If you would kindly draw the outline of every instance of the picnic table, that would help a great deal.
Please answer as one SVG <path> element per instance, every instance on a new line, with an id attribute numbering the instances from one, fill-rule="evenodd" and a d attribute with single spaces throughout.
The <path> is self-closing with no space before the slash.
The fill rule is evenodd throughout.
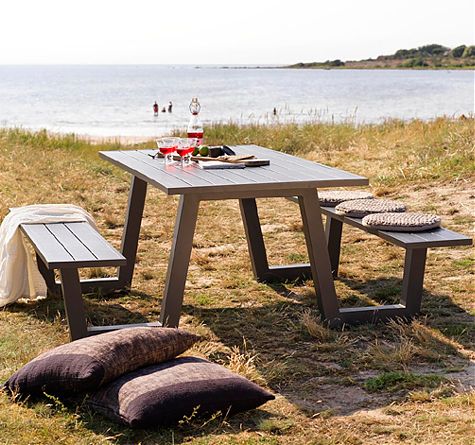
<path id="1" fill-rule="evenodd" d="M 180 195 L 160 315 L 160 321 L 163 326 L 178 327 L 199 205 L 201 201 L 233 199 L 238 199 L 248 245 L 251 263 L 255 278 L 259 281 L 291 280 L 311 276 L 313 280 L 319 309 L 323 319 L 329 322 L 339 319 L 339 305 L 335 289 L 317 192 L 318 188 L 368 185 L 367 178 L 335 168 L 255 145 L 232 146 L 237 155 L 254 154 L 257 158 L 270 159 L 270 165 L 243 169 L 204 170 L 194 166 L 183 167 L 179 164 L 165 166 L 163 159 L 154 159 L 150 156 L 157 150 L 100 151 L 101 157 L 131 174 L 132 178 L 122 242 L 121 251 L 127 260 L 127 264 L 119 267 L 118 278 L 104 280 L 104 288 L 123 288 L 131 285 L 147 188 L 148 183 L 168 195 Z M 298 197 L 310 264 L 297 264 L 282 266 L 269 266 L 256 203 L 257 198 Z"/>

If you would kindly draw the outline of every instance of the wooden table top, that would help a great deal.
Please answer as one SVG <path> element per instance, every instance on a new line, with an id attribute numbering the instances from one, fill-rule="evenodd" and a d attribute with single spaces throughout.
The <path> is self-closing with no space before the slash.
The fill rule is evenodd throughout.
<path id="1" fill-rule="evenodd" d="M 218 190 L 222 192 L 240 192 L 329 187 L 368 185 L 368 179 L 358 175 L 277 151 L 253 145 L 241 145 L 232 147 L 236 154 L 254 154 L 257 158 L 270 159 L 270 165 L 257 167 L 247 167 L 243 169 L 230 169 L 204 170 L 194 165 L 183 167 L 179 163 L 172 165 L 166 166 L 162 158 L 153 159 L 148 155 L 156 153 L 155 149 L 143 150 L 106 151 L 99 152 L 101 158 L 108 161 L 158 188 L 168 195 L 201 193 L 212 192 Z"/>

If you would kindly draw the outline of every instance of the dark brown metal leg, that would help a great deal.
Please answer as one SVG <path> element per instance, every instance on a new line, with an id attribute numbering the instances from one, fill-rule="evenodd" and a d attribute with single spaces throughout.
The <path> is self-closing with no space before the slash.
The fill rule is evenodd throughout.
<path id="1" fill-rule="evenodd" d="M 191 195 L 181 195 L 179 203 L 167 273 L 163 300 L 161 308 L 160 321 L 164 326 L 173 327 L 178 327 L 182 305 L 187 274 L 192 247 L 192 243 L 197 219 L 199 204 L 199 199 Z"/>
<path id="2" fill-rule="evenodd" d="M 40 256 L 37 253 L 36 257 L 38 269 L 45 280 L 48 290 L 51 294 L 55 295 L 59 295 L 61 291 L 59 286 L 56 282 L 55 277 L 54 270 L 49 270 L 44 263 Z"/>
<path id="3" fill-rule="evenodd" d="M 121 252 L 127 258 L 127 264 L 119 268 L 119 277 L 118 287 L 131 287 L 136 257 L 140 230 L 146 194 L 147 186 L 146 182 L 137 177 L 133 176 L 129 194 L 128 205 L 122 240 Z"/>
<path id="4" fill-rule="evenodd" d="M 60 269 L 61 285 L 66 313 L 69 329 L 71 341 L 81 338 L 86 337 L 88 333 L 84 306 L 79 278 L 78 269 Z"/>
<path id="5" fill-rule="evenodd" d="M 310 264 L 297 264 L 273 266 L 269 266 L 267 256 L 266 249 L 263 237 L 255 198 L 239 199 L 240 203 L 241 214 L 246 235 L 251 263 L 254 275 L 257 281 L 264 282 L 287 281 L 292 281 L 300 279 L 307 279 L 311 277 Z"/>
<path id="6" fill-rule="evenodd" d="M 325 226 L 325 234 L 328 250 L 333 277 L 337 277 L 338 273 L 340 254 L 342 232 L 343 222 L 327 216 Z"/>
<path id="7" fill-rule="evenodd" d="M 256 202 L 254 198 L 239 199 L 242 219 L 246 236 L 252 267 L 256 280 L 261 281 L 265 281 L 269 272 L 269 268 L 266 251 L 261 228 Z"/>
<path id="8" fill-rule="evenodd" d="M 408 314 L 411 316 L 415 315 L 420 312 L 422 298 L 423 284 L 425 268 L 427 250 L 425 247 L 420 249 L 407 249 L 406 252 L 404 269 L 402 295 L 401 296 L 401 304 L 405 305 Z"/>
<path id="9" fill-rule="evenodd" d="M 324 320 L 332 324 L 338 324 L 339 320 L 339 305 L 334 285 L 323 225 L 318 197 L 316 190 L 309 189 L 299 196 L 299 202 L 308 252 L 317 299 L 318 306 Z"/>

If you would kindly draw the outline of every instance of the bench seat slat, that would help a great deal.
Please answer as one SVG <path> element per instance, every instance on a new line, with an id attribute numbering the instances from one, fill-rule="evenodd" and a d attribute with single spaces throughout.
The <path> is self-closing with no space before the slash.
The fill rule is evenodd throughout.
<path id="1" fill-rule="evenodd" d="M 53 224 L 47 224 L 46 226 L 49 231 L 53 234 L 61 245 L 68 251 L 75 261 L 93 261 L 97 259 L 84 245 L 66 226 L 64 223 L 55 223 Z"/>
<path id="2" fill-rule="evenodd" d="M 322 214 L 329 216 L 335 219 L 353 226 L 380 237 L 389 242 L 405 248 L 451 247 L 450 246 L 472 245 L 472 239 L 462 234 L 443 228 L 438 228 L 422 232 L 402 232 L 388 231 L 373 229 L 362 224 L 362 219 L 358 218 L 346 217 L 337 213 L 334 207 L 321 207 Z M 290 200 L 298 203 L 298 199 L 296 196 L 287 198 Z"/>
<path id="3" fill-rule="evenodd" d="M 70 254 L 58 241 L 54 236 L 47 228 L 45 224 L 21 224 L 21 229 L 31 242 L 35 248 L 35 249 L 46 265 L 53 263 L 65 263 L 73 261 L 75 260 Z"/>
<path id="4" fill-rule="evenodd" d="M 473 244 L 471 238 L 459 233 L 443 228 L 438 228 L 422 232 L 397 232 L 372 229 L 363 225 L 361 218 L 357 218 L 347 217 L 337 214 L 334 208 L 328 207 L 321 207 L 322 213 L 332 217 L 373 234 L 379 236 L 387 241 L 405 248 L 416 248 L 439 247 L 450 246 L 469 245 Z"/>
<path id="5" fill-rule="evenodd" d="M 99 260 L 122 260 L 123 256 L 107 242 L 103 238 L 95 229 L 88 224 L 82 223 L 68 223 L 67 227 L 75 236 L 79 238 L 86 248 Z"/>
<path id="6" fill-rule="evenodd" d="M 29 239 L 48 269 L 57 269 L 110 266 L 121 266 L 126 264 L 126 258 L 106 242 L 96 230 L 86 222 L 73 222 L 69 223 L 25 224 L 21 226 L 22 231 Z"/>

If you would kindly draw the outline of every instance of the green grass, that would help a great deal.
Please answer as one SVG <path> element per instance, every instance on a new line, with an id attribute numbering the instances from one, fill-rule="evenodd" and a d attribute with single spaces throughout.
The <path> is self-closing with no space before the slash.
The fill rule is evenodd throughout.
<path id="1" fill-rule="evenodd" d="M 381 374 L 376 377 L 370 378 L 365 382 L 364 387 L 371 392 L 382 391 L 397 392 L 395 391 L 406 390 L 419 389 L 434 388 L 438 386 L 446 380 L 445 378 L 435 374 L 423 375 L 404 372 L 396 372 L 386 372 Z"/>

